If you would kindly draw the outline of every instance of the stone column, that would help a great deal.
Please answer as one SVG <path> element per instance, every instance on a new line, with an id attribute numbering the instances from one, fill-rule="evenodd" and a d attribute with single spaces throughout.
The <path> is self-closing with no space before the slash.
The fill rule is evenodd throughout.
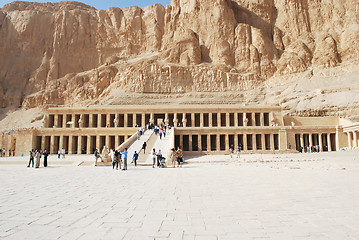
<path id="1" fill-rule="evenodd" d="M 226 116 L 226 127 L 230 127 L 230 113 L 227 112 L 225 116 Z"/>
<path id="2" fill-rule="evenodd" d="M 182 116 L 182 126 L 185 127 L 187 126 L 187 121 L 185 113 L 183 113 Z"/>
<path id="3" fill-rule="evenodd" d="M 156 124 L 158 123 L 155 124 L 154 120 L 155 122 L 154 115 L 152 112 L 150 115 L 150 123 L 157 125 Z"/>
<path id="4" fill-rule="evenodd" d="M 124 113 L 124 128 L 127 128 L 128 126 L 128 114 L 126 113 Z"/>
<path id="5" fill-rule="evenodd" d="M 264 114 L 262 111 L 260 114 L 260 126 L 264 126 L 265 125 L 264 122 Z"/>
<path id="6" fill-rule="evenodd" d="M 353 145 L 356 149 L 358 146 L 358 141 L 357 134 L 354 130 L 353 133 L 354 145 Z"/>
<path id="7" fill-rule="evenodd" d="M 198 151 L 202 151 L 202 141 L 201 134 L 199 134 L 198 137 Z"/>
<path id="8" fill-rule="evenodd" d="M 222 123 L 221 125 L 221 113 L 217 113 L 217 119 L 218 127 L 221 127 Z"/>
<path id="9" fill-rule="evenodd" d="M 322 137 L 322 133 L 320 133 L 318 134 L 319 142 L 319 148 L 320 150 L 318 151 L 322 152 L 323 150 L 323 144 Z"/>
<path id="10" fill-rule="evenodd" d="M 93 114 L 89 114 L 89 128 L 93 128 L 94 127 L 93 124 Z"/>
<path id="11" fill-rule="evenodd" d="M 183 135 L 179 135 L 180 137 L 179 136 L 180 140 L 180 144 L 182 151 L 183 149 Z"/>
<path id="12" fill-rule="evenodd" d="M 255 112 L 254 111 L 251 115 L 252 119 L 252 126 L 256 126 Z"/>
<path id="13" fill-rule="evenodd" d="M 349 132 L 347 132 L 348 144 L 348 148 L 352 148 L 352 144 L 351 133 Z"/>
<path id="14" fill-rule="evenodd" d="M 248 119 L 246 115 L 246 113 L 244 113 L 243 117 L 244 115 L 243 120 L 243 126 L 248 126 Z"/>
<path id="15" fill-rule="evenodd" d="M 312 148 L 313 144 L 312 134 L 310 132 L 309 135 L 309 140 L 310 150 Z"/>
<path id="16" fill-rule="evenodd" d="M 87 141 L 86 150 L 86 154 L 91 154 L 91 136 L 89 135 L 87 135 Z"/>
<path id="17" fill-rule="evenodd" d="M 216 141 L 216 146 L 217 152 L 220 151 L 221 151 L 220 144 L 220 134 L 217 134 Z"/>
<path id="18" fill-rule="evenodd" d="M 64 114 L 63 117 L 63 123 L 62 128 L 66 128 L 67 124 L 67 114 Z"/>
<path id="19" fill-rule="evenodd" d="M 106 127 L 110 127 L 111 125 L 111 120 L 110 122 L 111 117 L 110 119 L 110 115 L 108 112 L 106 115 Z"/>
<path id="20" fill-rule="evenodd" d="M 238 114 L 236 111 L 234 114 L 234 126 L 236 127 L 240 126 L 238 124 Z"/>
<path id="21" fill-rule="evenodd" d="M 169 124 L 169 117 L 168 113 L 165 113 L 165 120 L 164 120 L 166 125 Z"/>
<path id="22" fill-rule="evenodd" d="M 195 113 L 191 113 L 191 127 L 195 127 Z M 185 117 L 185 114 L 184 115 Z"/>
<path id="23" fill-rule="evenodd" d="M 209 127 L 213 127 L 213 114 L 211 113 L 209 113 Z"/>
<path id="24" fill-rule="evenodd" d="M 228 153 L 230 147 L 229 144 L 229 136 L 227 133 L 225 136 L 225 148 Z"/>
<path id="25" fill-rule="evenodd" d="M 54 126 L 51 127 L 57 128 L 58 126 L 58 114 L 55 114 L 54 117 Z"/>
<path id="26" fill-rule="evenodd" d="M 141 122 L 142 127 L 146 127 L 145 116 L 145 115 L 143 112 L 142 115 L 141 120 L 142 124 Z"/>
<path id="27" fill-rule="evenodd" d="M 270 134 L 270 148 L 272 152 L 275 152 L 275 141 L 274 134 Z M 301 133 L 301 140 L 303 140 L 303 136 Z"/>
<path id="28" fill-rule="evenodd" d="M 191 134 L 189 134 L 189 151 L 192 151 L 193 150 L 192 146 L 193 142 L 193 135 Z"/>
<path id="29" fill-rule="evenodd" d="M 210 152 L 211 150 L 211 136 L 209 133 L 207 136 L 207 151 Z"/>
<path id="30" fill-rule="evenodd" d="M 247 135 L 248 134 L 243 134 L 243 150 L 246 151 L 248 150 Z"/>
<path id="31" fill-rule="evenodd" d="M 133 127 L 135 127 L 137 123 L 137 114 L 135 113 L 133 113 Z"/>
<path id="32" fill-rule="evenodd" d="M 200 113 L 200 127 L 203 128 L 204 126 L 204 113 Z"/>
<path id="33" fill-rule="evenodd" d="M 101 119 L 102 121 L 101 114 L 102 113 L 98 113 L 98 119 L 97 124 L 97 128 L 101 128 L 102 127 L 102 123 Z M 101 150 L 99 149 L 98 149 L 99 151 Z"/>
<path id="34" fill-rule="evenodd" d="M 81 154 L 82 146 L 82 136 L 80 135 L 79 134 L 78 139 L 77 154 Z"/>
<path id="35" fill-rule="evenodd" d="M 63 140 L 64 136 L 62 135 L 60 135 L 59 140 L 59 148 L 62 149 L 63 147 Z"/>
<path id="36" fill-rule="evenodd" d="M 235 134 L 234 137 L 234 149 L 232 150 L 236 151 L 238 144 L 239 146 L 238 139 L 238 134 Z"/>
<path id="37" fill-rule="evenodd" d="M 54 135 L 51 135 L 50 140 L 50 150 L 49 148 L 50 153 L 54 153 L 54 152 L 55 148 L 54 150 L 55 144 L 55 139 Z"/>
<path id="38" fill-rule="evenodd" d="M 266 149 L 266 147 L 265 134 L 261 134 L 261 141 L 262 147 L 262 151 L 265 151 Z"/>
<path id="39" fill-rule="evenodd" d="M 174 127 L 178 127 L 178 122 L 177 113 L 174 113 L 174 120 L 173 118 L 174 123 Z"/>
<path id="40" fill-rule="evenodd" d="M 68 152 L 69 154 L 73 154 L 73 135 L 71 135 L 70 134 L 69 139 L 68 148 L 69 146 Z"/>
<path id="41" fill-rule="evenodd" d="M 332 150 L 332 146 L 331 142 L 330 133 L 328 133 L 327 136 L 328 150 L 330 153 Z"/>
<path id="42" fill-rule="evenodd" d="M 257 134 L 252 134 L 252 140 L 253 150 L 256 151 L 257 151 L 256 135 Z"/>
<path id="43" fill-rule="evenodd" d="M 71 120 L 72 124 L 71 128 L 75 128 L 76 124 L 75 114 L 71 114 Z"/>
<path id="44" fill-rule="evenodd" d="M 40 146 L 41 150 L 44 150 L 45 148 L 45 142 L 46 138 L 45 140 L 46 136 L 42 135 L 44 136 L 41 136 L 41 148 Z"/>
<path id="45" fill-rule="evenodd" d="M 102 149 L 100 149 L 100 137 L 98 134 L 96 137 L 96 141 L 95 145 L 97 150 L 101 153 Z"/>
<path id="46" fill-rule="evenodd" d="M 279 150 L 287 150 L 288 148 L 288 143 L 287 134 L 286 130 L 279 130 Z"/>
<path id="47" fill-rule="evenodd" d="M 117 134 L 115 137 L 115 150 L 118 146 L 119 148 L 119 137 Z"/>
<path id="48" fill-rule="evenodd" d="M 110 136 L 108 135 L 106 135 L 105 142 L 105 146 L 108 148 L 110 148 Z"/>
<path id="49" fill-rule="evenodd" d="M 304 146 L 305 148 L 304 143 L 304 136 L 301 132 L 300 137 L 300 142 L 302 149 L 303 147 L 303 153 L 304 151 Z"/>

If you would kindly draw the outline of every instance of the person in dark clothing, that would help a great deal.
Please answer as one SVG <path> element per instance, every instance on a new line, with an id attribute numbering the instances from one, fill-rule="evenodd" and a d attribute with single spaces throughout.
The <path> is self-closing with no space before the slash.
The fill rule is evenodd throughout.
<path id="1" fill-rule="evenodd" d="M 145 141 L 142 146 L 142 148 L 145 155 L 145 152 L 147 144 Z"/>
<path id="2" fill-rule="evenodd" d="M 46 166 L 47 168 L 48 163 L 47 165 L 47 160 L 48 154 L 46 148 L 43 153 L 44 159 L 44 164 L 43 162 L 45 168 Z"/>
<path id="3" fill-rule="evenodd" d="M 32 163 L 32 167 L 34 167 L 34 150 L 30 150 L 32 151 L 29 151 L 29 158 L 30 156 L 29 162 L 27 167 L 30 167 L 30 163 Z"/>

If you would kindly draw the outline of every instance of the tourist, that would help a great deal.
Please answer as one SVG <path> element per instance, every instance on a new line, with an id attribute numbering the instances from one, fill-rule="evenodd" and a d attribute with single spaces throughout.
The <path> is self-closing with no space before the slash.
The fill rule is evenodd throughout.
<path id="1" fill-rule="evenodd" d="M 11 156 L 11 150 L 9 148 L 8 152 L 10 158 Z"/>
<path id="2" fill-rule="evenodd" d="M 6 149 L 4 147 L 2 151 L 2 156 L 5 157 L 6 155 Z"/>
<path id="3" fill-rule="evenodd" d="M 58 150 L 58 159 L 60 159 L 61 154 L 61 150 L 59 148 Z"/>
<path id="4" fill-rule="evenodd" d="M 65 158 L 65 154 L 66 152 L 64 148 L 62 148 L 62 157 Z"/>
<path id="5" fill-rule="evenodd" d="M 113 168 L 113 170 L 116 164 L 116 170 L 118 170 L 120 160 L 119 153 L 117 150 L 114 152 Z M 120 169 L 121 167 L 121 162 L 120 164 Z"/>
<path id="6" fill-rule="evenodd" d="M 40 164 L 40 157 L 41 159 L 40 152 L 37 150 L 36 149 L 35 156 L 35 168 L 39 168 Z"/>
<path id="7" fill-rule="evenodd" d="M 30 157 L 29 162 L 27 167 L 30 167 L 30 163 L 31 163 L 33 168 L 34 166 L 34 160 L 33 151 L 35 150 L 31 150 L 30 152 L 29 150 L 29 159 Z"/>
<path id="8" fill-rule="evenodd" d="M 241 150 L 240 146 L 237 146 L 236 152 L 237 156 L 237 158 L 240 158 L 240 154 Z"/>
<path id="9" fill-rule="evenodd" d="M 48 154 L 46 148 L 43 153 L 44 159 L 44 164 L 43 162 L 45 168 L 46 166 L 47 168 L 47 160 Z"/>
<path id="10" fill-rule="evenodd" d="M 99 158 L 101 157 L 98 155 L 100 155 L 98 151 L 98 149 L 96 149 L 94 153 L 95 159 L 95 166 L 97 166 L 98 157 Z"/>
<path id="11" fill-rule="evenodd" d="M 230 158 L 232 158 L 233 153 L 233 149 L 234 148 L 230 147 L 229 152 Z"/>
<path id="12" fill-rule="evenodd" d="M 176 156 L 176 151 L 173 147 L 171 150 L 171 154 L 170 157 L 173 168 L 175 168 Z"/>
<path id="13" fill-rule="evenodd" d="M 135 165 L 135 168 L 137 166 L 137 162 L 138 156 L 139 156 L 137 152 L 135 151 L 133 155 L 133 157 L 132 161 Z"/>
<path id="14" fill-rule="evenodd" d="M 160 130 L 159 135 L 160 141 L 162 138 L 162 130 L 161 132 Z"/>
<path id="15" fill-rule="evenodd" d="M 138 132 L 137 130 L 137 140 L 140 140 L 141 133 L 140 129 Z"/>
<path id="16" fill-rule="evenodd" d="M 156 155 L 157 157 L 157 167 L 160 167 L 161 163 L 160 163 L 162 158 L 162 154 L 160 149 L 159 149 Z"/>
<path id="17" fill-rule="evenodd" d="M 143 152 L 145 155 L 145 152 L 147 144 L 145 141 L 142 146 Z"/>
<path id="18" fill-rule="evenodd" d="M 111 158 L 112 163 L 114 166 L 114 155 L 115 153 L 112 148 L 110 150 L 110 154 L 109 154 Z"/>
<path id="19" fill-rule="evenodd" d="M 182 167 L 183 161 L 184 161 L 183 156 L 183 152 L 180 146 L 179 146 L 176 152 L 176 156 L 178 164 L 177 168 L 178 167 Z"/>
<path id="20" fill-rule="evenodd" d="M 151 156 L 153 161 L 153 165 L 152 165 L 154 169 L 156 161 L 156 156 L 157 154 L 154 147 L 151 153 Z"/>
<path id="21" fill-rule="evenodd" d="M 163 138 L 167 137 L 166 136 L 166 127 L 163 131 Z"/>
<path id="22" fill-rule="evenodd" d="M 123 156 L 123 165 L 124 165 L 122 170 L 124 171 L 127 170 L 127 154 L 128 156 L 127 148 L 124 148 L 126 149 L 122 152 L 121 153 Z"/>
<path id="23" fill-rule="evenodd" d="M 15 155 L 15 149 L 13 149 L 12 152 L 13 158 Z"/>

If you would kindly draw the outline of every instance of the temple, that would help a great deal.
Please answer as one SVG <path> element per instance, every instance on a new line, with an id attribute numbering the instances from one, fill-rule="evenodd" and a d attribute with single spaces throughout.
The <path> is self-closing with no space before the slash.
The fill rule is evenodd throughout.
<path id="1" fill-rule="evenodd" d="M 46 110 L 42 128 L 18 130 L 15 134 L 2 135 L 0 145 L 8 149 L 16 149 L 16 155 L 25 154 L 32 149 L 46 149 L 55 154 L 58 149 L 64 148 L 68 154 L 92 154 L 95 149 L 101 149 L 105 146 L 111 148 L 116 148 L 129 141 L 135 141 L 131 137 L 135 135 L 140 126 L 144 127 L 149 124 L 168 124 L 173 127 L 173 136 L 170 142 L 171 146 L 182 146 L 184 151 L 193 154 L 197 153 L 208 154 L 223 154 L 228 152 L 230 147 L 241 146 L 244 153 L 268 153 L 295 152 L 317 145 L 321 151 L 336 151 L 346 147 L 353 148 L 358 146 L 358 138 L 359 124 L 336 116 L 324 117 L 303 117 L 283 116 L 281 107 L 230 105 L 174 105 L 162 106 L 131 105 L 127 106 L 102 106 L 78 108 L 50 108 Z"/>

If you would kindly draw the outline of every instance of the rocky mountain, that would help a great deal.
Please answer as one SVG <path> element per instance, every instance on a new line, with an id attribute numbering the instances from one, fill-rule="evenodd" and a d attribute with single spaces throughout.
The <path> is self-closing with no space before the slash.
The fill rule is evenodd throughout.
<path id="1" fill-rule="evenodd" d="M 164 103 L 240 102 L 252 104 L 282 104 L 288 113 L 321 115 L 340 113 L 353 119 L 359 119 L 359 2 L 354 0 L 204 0 L 172 0 L 171 4 L 165 7 L 159 4 L 142 8 L 134 7 L 99 10 L 78 2 L 45 3 L 13 2 L 0 9 L 0 104 L 2 108 L 13 107 L 31 108 L 50 105 L 131 104 L 141 104 L 145 98 L 147 103 Z M 331 98 L 344 100 L 336 104 Z M 349 102 L 345 100 L 349 93 L 352 97 Z M 297 90 L 302 81 L 306 85 Z"/>

